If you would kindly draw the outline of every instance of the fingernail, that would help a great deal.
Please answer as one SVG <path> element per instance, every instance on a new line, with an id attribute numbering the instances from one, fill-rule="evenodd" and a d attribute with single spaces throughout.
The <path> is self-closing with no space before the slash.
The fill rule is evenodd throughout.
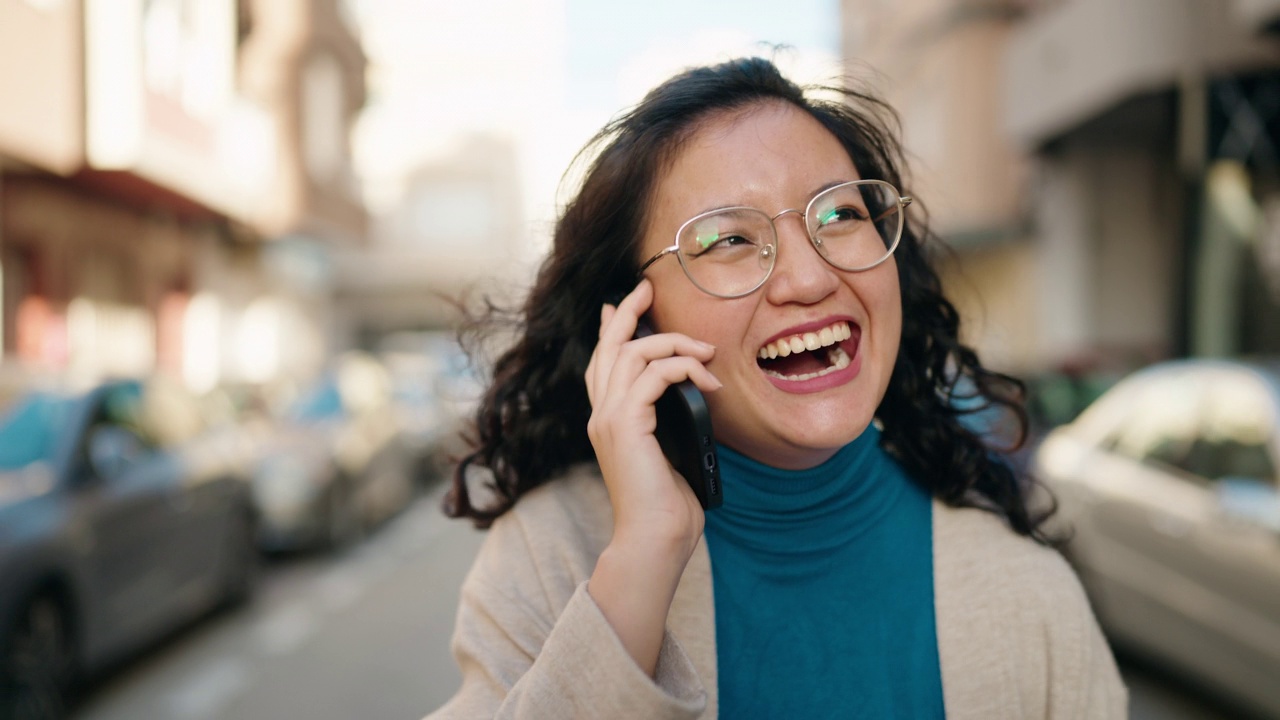
<path id="1" fill-rule="evenodd" d="M 713 375 L 712 374 L 711 378 L 715 381 L 716 385 L 716 389 L 719 389 L 723 387 L 723 383 L 720 381 Z"/>
<path id="2" fill-rule="evenodd" d="M 698 340 L 696 341 L 699 345 L 705 349 L 712 351 L 716 350 L 715 346 L 707 342 Z"/>

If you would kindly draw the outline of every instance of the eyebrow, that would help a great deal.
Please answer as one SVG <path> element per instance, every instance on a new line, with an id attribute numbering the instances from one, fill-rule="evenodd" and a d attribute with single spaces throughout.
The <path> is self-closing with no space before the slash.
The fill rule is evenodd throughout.
<path id="1" fill-rule="evenodd" d="M 696 217 L 700 215 L 721 210 L 736 208 L 748 207 L 759 210 L 761 209 L 752 207 L 754 206 L 737 203 L 709 207 L 699 211 L 689 217 Z M 836 186 L 857 181 L 856 180 L 835 180 L 826 182 L 808 194 L 810 200 L 819 194 Z M 802 211 L 805 207 L 795 208 Z M 762 210 L 761 211 L 767 214 L 773 214 Z"/>

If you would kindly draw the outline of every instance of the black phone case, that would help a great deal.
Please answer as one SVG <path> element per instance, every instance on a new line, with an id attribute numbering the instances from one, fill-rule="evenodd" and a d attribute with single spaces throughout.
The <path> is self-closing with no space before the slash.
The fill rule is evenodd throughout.
<path id="1" fill-rule="evenodd" d="M 657 426 L 655 435 L 669 462 L 689 483 L 704 510 L 709 510 L 720 506 L 723 499 L 719 467 L 709 411 L 704 396 L 691 382 L 686 380 L 669 386 L 656 404 Z M 635 336 L 639 338 L 653 334 L 652 328 L 642 319 Z"/>

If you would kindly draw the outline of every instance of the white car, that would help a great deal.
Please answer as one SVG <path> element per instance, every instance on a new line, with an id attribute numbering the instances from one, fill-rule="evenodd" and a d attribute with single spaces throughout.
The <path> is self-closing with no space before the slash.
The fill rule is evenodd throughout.
<path id="1" fill-rule="evenodd" d="M 1178 361 L 1156 365 L 1126 378 L 1092 404 L 1077 420 L 1050 433 L 1036 453 L 1032 470 L 1054 491 L 1060 503 L 1059 521 L 1074 532 L 1065 552 L 1079 572 L 1105 630 L 1116 644 L 1170 665 L 1242 706 L 1269 716 L 1280 716 L 1280 486 L 1280 366 L 1223 361 Z"/>

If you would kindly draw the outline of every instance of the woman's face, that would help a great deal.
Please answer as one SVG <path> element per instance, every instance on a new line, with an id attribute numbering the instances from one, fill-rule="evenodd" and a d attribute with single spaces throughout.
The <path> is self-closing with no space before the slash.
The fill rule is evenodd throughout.
<path id="1" fill-rule="evenodd" d="M 742 298 L 723 299 L 701 292 L 684 274 L 676 258 L 665 258 L 646 271 L 656 291 L 650 315 L 658 331 L 683 333 L 717 346 L 708 368 L 725 386 L 707 397 L 717 440 L 759 461 L 779 468 L 800 469 L 820 464 L 866 429 L 887 387 L 898 348 L 902 322 L 897 268 L 893 257 L 871 270 L 856 273 L 839 270 L 823 261 L 810 242 L 801 213 L 790 213 L 777 217 L 778 253 L 774 272 L 762 288 Z M 677 153 L 668 171 L 659 177 L 640 260 L 646 259 L 672 244 L 675 232 L 686 220 L 712 208 L 749 205 L 771 216 L 787 208 L 803 209 L 823 187 L 862 178 L 837 138 L 805 112 L 786 103 L 764 103 L 706 120 Z M 759 360 L 760 351 L 812 332 L 820 341 L 831 326 L 836 331 L 825 340 L 837 344 L 850 360 L 846 368 L 832 347 L 794 353 L 784 360 Z"/>

